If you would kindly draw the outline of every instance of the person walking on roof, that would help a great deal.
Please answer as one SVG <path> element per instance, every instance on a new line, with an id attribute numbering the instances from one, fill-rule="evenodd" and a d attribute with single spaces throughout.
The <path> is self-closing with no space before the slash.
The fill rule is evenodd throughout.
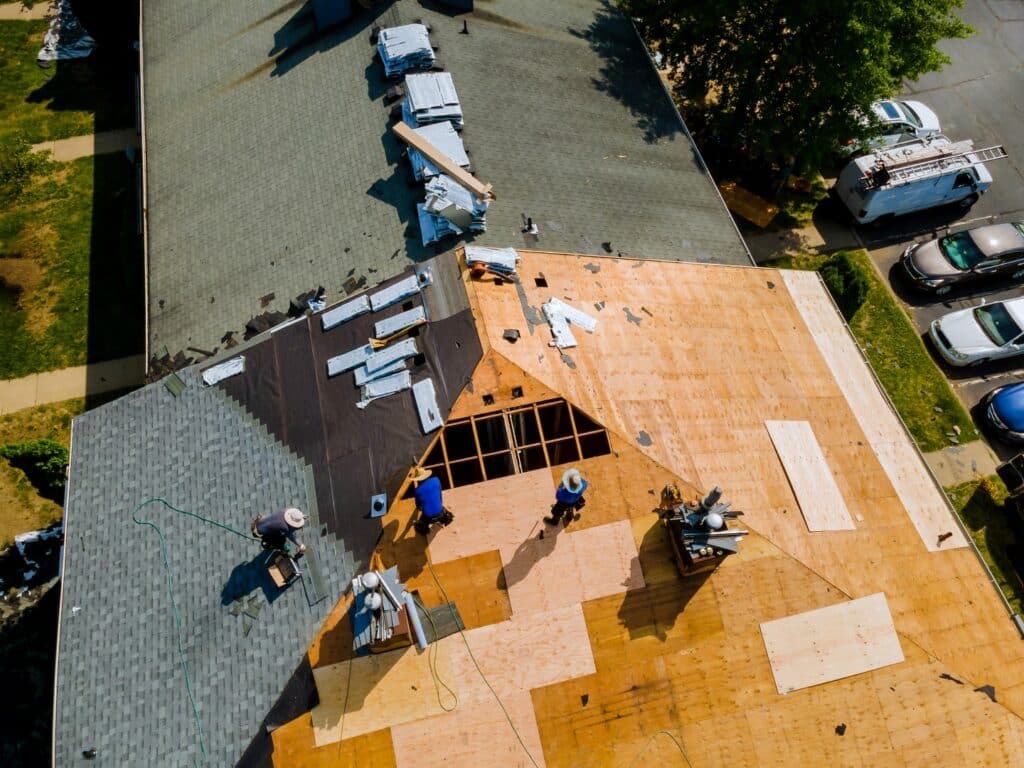
<path id="1" fill-rule="evenodd" d="M 572 468 L 565 471 L 556 493 L 556 500 L 551 509 L 551 515 L 544 518 L 544 522 L 551 525 L 566 524 L 580 517 L 576 512 L 584 507 L 586 502 L 583 495 L 589 485 L 577 468 Z"/>
<path id="2" fill-rule="evenodd" d="M 297 547 L 297 554 L 302 555 L 305 551 L 306 547 L 297 540 L 298 533 L 304 526 L 306 519 L 305 515 L 296 508 L 286 508 L 268 516 L 257 516 L 253 522 L 251 530 L 254 536 L 262 541 L 264 548 L 280 550 L 288 554 L 289 542 Z"/>
<path id="3" fill-rule="evenodd" d="M 415 531 L 422 535 L 428 535 L 431 525 L 439 525 L 446 526 L 452 522 L 453 514 L 442 505 L 442 490 L 439 478 L 432 476 L 432 471 L 416 466 L 410 476 L 415 486 L 414 496 L 419 517 L 414 524 Z"/>

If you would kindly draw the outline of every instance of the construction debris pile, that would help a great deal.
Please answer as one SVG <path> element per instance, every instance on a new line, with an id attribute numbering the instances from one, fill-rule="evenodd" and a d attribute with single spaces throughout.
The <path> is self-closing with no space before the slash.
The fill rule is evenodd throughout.
<path id="1" fill-rule="evenodd" d="M 444 72 L 440 73 L 412 74 L 405 76 L 405 88 L 406 96 L 402 106 L 402 117 L 405 122 L 414 128 L 441 122 L 449 121 L 457 131 L 464 127 L 463 112 L 451 73 Z"/>
<path id="2" fill-rule="evenodd" d="M 739 553 L 739 540 L 750 532 L 743 530 L 728 530 L 727 520 L 741 516 L 743 512 L 730 510 L 731 502 L 721 502 L 722 490 L 717 486 L 703 499 L 696 498 L 691 501 L 684 501 L 678 487 L 674 485 L 668 485 L 662 490 L 660 505 L 656 510 L 667 529 L 674 556 L 680 572 L 684 575 L 713 571 L 728 555 Z"/>
<path id="3" fill-rule="evenodd" d="M 516 274 L 520 257 L 514 248 L 497 248 L 478 246 L 466 246 L 464 252 L 466 263 L 474 275 L 490 273 L 503 277 L 513 278 Z"/>
<path id="4" fill-rule="evenodd" d="M 388 79 L 398 77 L 411 70 L 420 69 L 429 69 L 434 66 L 435 58 L 427 27 L 422 24 L 417 23 L 379 30 L 377 48 Z"/>
<path id="5" fill-rule="evenodd" d="M 449 120 L 413 129 L 416 133 L 424 138 L 461 167 L 468 170 L 471 165 L 461 137 Z M 413 171 L 414 178 L 418 181 L 426 181 L 442 173 L 420 150 L 410 146 L 407 151 L 407 156 Z"/>
<path id="6" fill-rule="evenodd" d="M 470 192 L 446 175 L 440 174 L 429 180 L 425 187 L 426 197 L 424 203 L 417 204 L 417 208 L 423 244 L 428 245 L 451 235 L 460 235 L 467 230 L 478 233 L 486 230 L 486 213 L 489 203 L 475 200 Z"/>

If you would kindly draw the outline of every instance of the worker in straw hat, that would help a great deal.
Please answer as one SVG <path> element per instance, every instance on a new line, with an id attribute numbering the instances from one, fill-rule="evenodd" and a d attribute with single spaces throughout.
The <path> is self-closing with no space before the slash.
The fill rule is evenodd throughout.
<path id="1" fill-rule="evenodd" d="M 583 495 L 589 485 L 577 468 L 570 468 L 563 474 L 561 483 L 556 491 L 556 500 L 551 509 L 551 515 L 544 518 L 544 522 L 550 525 L 567 524 L 580 516 L 576 512 L 584 507 L 585 501 Z"/>
<path id="2" fill-rule="evenodd" d="M 305 551 L 306 547 L 297 540 L 298 533 L 305 525 L 306 517 L 298 508 L 291 507 L 279 511 L 269 516 L 257 516 L 253 522 L 251 530 L 254 536 L 262 541 L 264 547 L 288 552 L 289 542 L 297 547 L 297 554 L 301 556 Z"/>
<path id="3" fill-rule="evenodd" d="M 419 516 L 414 525 L 415 530 L 422 535 L 427 535 L 432 524 L 446 526 L 452 522 L 453 514 L 442 505 L 442 490 L 439 478 L 433 476 L 431 470 L 417 466 L 412 469 L 410 477 L 415 487 L 414 495 L 416 506 Z"/>

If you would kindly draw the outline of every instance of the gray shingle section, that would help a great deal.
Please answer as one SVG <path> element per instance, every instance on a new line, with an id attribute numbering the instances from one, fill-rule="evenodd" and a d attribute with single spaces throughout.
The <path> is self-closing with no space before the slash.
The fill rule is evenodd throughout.
<path id="1" fill-rule="evenodd" d="M 238 579 L 260 550 L 259 544 L 153 504 L 140 513 L 163 529 L 184 631 L 186 654 L 210 758 L 200 761 L 197 731 L 187 696 L 157 534 L 152 529 L 132 523 L 131 512 L 139 502 L 155 495 L 246 532 L 253 516 L 290 504 L 310 511 L 306 467 L 218 388 L 201 388 L 193 368 L 179 373 L 189 385 L 177 399 L 159 382 L 75 419 L 67 511 L 56 709 L 56 765 L 82 765 L 82 750 L 97 748 L 94 766 L 234 766 L 305 655 L 308 644 L 353 575 L 352 558 L 330 538 L 320 538 L 315 514 L 302 538 L 317 554 L 330 593 L 328 599 L 310 608 L 301 583 L 269 596 L 258 586 L 242 599 L 256 598 L 262 607 L 256 620 L 232 613 L 234 589 L 224 595 L 230 578 Z"/>
<path id="2" fill-rule="evenodd" d="M 143 12 L 148 175 L 150 315 L 150 349 L 212 348 L 227 330 L 239 330 L 250 317 L 263 311 L 259 298 L 275 292 L 272 309 L 285 309 L 289 297 L 322 283 L 334 300 L 349 275 L 375 283 L 427 255 L 419 242 L 413 206 L 423 193 L 406 185 L 408 169 L 395 169 L 400 149 L 389 133 L 382 70 L 367 37 L 368 14 L 277 59 L 288 43 L 313 33 L 309 7 L 277 0 L 213 3 L 202 0 L 151 0 Z M 493 184 L 499 199 L 487 215 L 488 230 L 478 243 L 586 253 L 619 252 L 645 257 L 749 264 L 744 245 L 678 121 L 627 20 L 596 0 L 489 0 L 469 16 L 447 17 L 411 0 L 397 0 L 376 21 L 389 26 L 424 16 L 432 23 L 441 61 L 453 75 L 466 114 L 465 138 L 478 176 Z M 521 234 L 521 216 L 532 216 L 541 228 L 539 242 Z M 458 35 L 465 17 L 471 34 Z"/>

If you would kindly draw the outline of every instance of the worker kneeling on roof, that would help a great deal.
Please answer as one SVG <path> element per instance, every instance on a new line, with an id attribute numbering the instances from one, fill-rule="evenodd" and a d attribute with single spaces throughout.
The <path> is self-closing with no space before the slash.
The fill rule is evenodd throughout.
<path id="1" fill-rule="evenodd" d="M 298 533 L 304 526 L 306 519 L 304 514 L 296 508 L 286 508 L 268 516 L 257 516 L 252 525 L 252 532 L 255 537 L 261 540 L 265 548 L 279 550 L 289 553 L 289 542 L 297 547 L 297 553 L 301 556 L 305 551 L 306 547 L 297 540 Z"/>
<path id="2" fill-rule="evenodd" d="M 452 522 L 453 514 L 442 505 L 442 490 L 440 480 L 429 470 L 417 466 L 411 475 L 411 479 L 415 486 L 414 496 L 417 510 L 420 514 L 414 525 L 415 530 L 422 535 L 427 535 L 431 526 L 436 524 L 446 526 Z"/>

